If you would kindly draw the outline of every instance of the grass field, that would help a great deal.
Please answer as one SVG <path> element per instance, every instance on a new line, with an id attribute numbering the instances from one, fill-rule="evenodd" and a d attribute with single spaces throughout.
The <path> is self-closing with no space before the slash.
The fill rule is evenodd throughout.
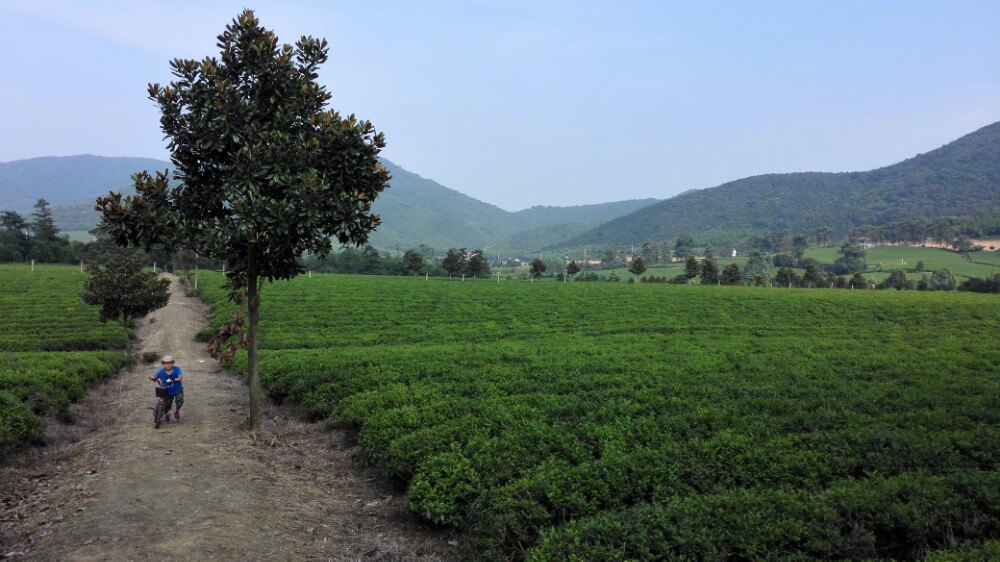
<path id="1" fill-rule="evenodd" d="M 0 451 L 38 441 L 42 433 L 42 415 L 65 415 L 69 404 L 84 394 L 88 383 L 107 377 L 130 362 L 123 353 L 113 350 L 122 346 L 122 329 L 98 323 L 97 310 L 84 304 L 80 297 L 85 277 L 76 266 L 36 266 L 34 273 L 24 265 L 0 265 Z"/>
<path id="2" fill-rule="evenodd" d="M 910 558 L 941 549 L 973 549 L 1000 536 L 1000 301 L 995 295 L 882 291 L 832 291 L 593 283 L 461 282 L 438 279 L 315 275 L 263 288 L 261 374 L 269 393 L 356 428 L 368 461 L 406 489 L 411 510 L 427 520 L 468 531 L 477 557 L 587 560 L 686 557 Z M 232 314 L 218 274 L 204 274 L 201 285 L 218 324 Z"/>
<path id="3" fill-rule="evenodd" d="M 867 251 L 868 268 L 865 273 L 866 278 L 881 281 L 888 277 L 892 269 L 908 269 L 907 278 L 913 281 L 919 281 L 924 274 L 908 270 L 916 268 L 918 262 L 923 261 L 928 276 L 935 269 L 944 267 L 949 269 L 959 278 L 959 282 L 968 277 L 987 278 L 994 270 L 990 264 L 1000 265 L 1000 252 L 978 252 L 971 254 L 969 261 L 954 252 L 940 249 L 909 246 L 877 246 Z M 670 278 L 683 273 L 684 265 L 682 261 L 648 267 L 643 276 L 662 276 Z M 837 247 L 808 249 L 804 257 L 816 258 L 821 264 L 831 264 L 837 259 Z M 743 267 L 747 260 L 746 256 L 736 258 L 720 258 L 715 261 L 720 270 L 727 265 L 735 263 Z M 607 276 L 613 273 L 618 275 L 624 280 L 634 276 L 625 267 L 612 270 L 598 271 L 598 275 Z M 794 269 L 800 275 L 804 272 L 800 269 Z"/>

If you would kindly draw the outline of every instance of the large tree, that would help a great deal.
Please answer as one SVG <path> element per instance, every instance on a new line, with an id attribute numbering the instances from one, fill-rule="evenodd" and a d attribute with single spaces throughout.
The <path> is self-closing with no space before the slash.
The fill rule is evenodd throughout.
<path id="1" fill-rule="evenodd" d="M 167 86 L 149 85 L 149 97 L 161 108 L 161 124 L 179 183 L 171 188 L 165 173 L 135 175 L 135 197 L 113 193 L 97 202 L 109 232 L 119 244 L 164 244 L 170 248 L 187 247 L 226 263 L 233 298 L 247 303 L 247 347 L 251 429 L 259 429 L 261 394 L 257 349 L 261 282 L 292 278 L 304 271 L 297 259 L 307 251 L 324 258 L 336 240 L 343 244 L 363 245 L 380 220 L 371 210 L 372 202 L 387 185 L 389 174 L 376 158 L 386 142 L 368 121 L 342 116 L 327 106 L 332 95 L 317 81 L 317 68 L 328 60 L 327 40 L 303 37 L 293 45 L 281 45 L 273 32 L 262 27 L 252 11 L 245 10 L 217 37 L 221 55 L 200 60 L 176 59 L 170 62 L 175 79 Z M 228 337 L 238 334 L 239 321 L 221 330 L 213 351 L 220 352 Z M 237 346 L 229 344 L 222 356 L 231 357 Z"/>

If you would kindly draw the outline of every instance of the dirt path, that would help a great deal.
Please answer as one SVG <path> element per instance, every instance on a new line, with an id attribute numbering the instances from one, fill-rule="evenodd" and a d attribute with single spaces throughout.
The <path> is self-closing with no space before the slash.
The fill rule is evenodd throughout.
<path id="1" fill-rule="evenodd" d="M 152 428 L 153 386 L 145 378 L 151 368 L 142 365 L 95 390 L 77 408 L 79 439 L 72 444 L 48 448 L 3 469 L 17 496 L 0 523 L 0 530 L 17 541 L 10 552 L 38 560 L 115 560 L 170 557 L 175 560 L 439 559 L 454 551 L 446 535 L 418 523 L 405 511 L 403 499 L 373 478 L 367 478 L 350 461 L 355 451 L 322 423 L 304 424 L 288 411 L 268 405 L 261 437 L 253 440 L 241 427 L 245 419 L 246 391 L 238 379 L 222 371 L 192 336 L 205 325 L 205 304 L 184 295 L 184 290 L 173 278 L 170 304 L 138 324 L 141 350 L 174 355 L 184 372 L 186 403 L 182 410 L 182 422 Z"/>

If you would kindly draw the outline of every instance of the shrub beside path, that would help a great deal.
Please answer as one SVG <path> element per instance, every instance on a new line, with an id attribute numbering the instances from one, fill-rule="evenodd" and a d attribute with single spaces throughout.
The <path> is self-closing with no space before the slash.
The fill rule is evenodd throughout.
<path id="1" fill-rule="evenodd" d="M 77 422 L 69 427 L 51 423 L 55 444 L 6 461 L 0 472 L 0 556 L 34 559 L 83 560 L 133 559 L 170 557 L 175 560 L 332 559 L 442 559 L 453 555 L 455 543 L 444 533 L 420 523 L 405 510 L 405 501 L 398 493 L 351 464 L 356 449 L 341 432 L 331 432 L 326 423 L 304 423 L 289 409 L 268 404 L 261 433 L 253 437 L 245 431 L 247 391 L 238 378 L 223 371 L 193 336 L 206 325 L 207 305 L 187 295 L 175 277 L 171 279 L 171 303 L 138 323 L 139 351 L 174 355 L 185 374 L 186 403 L 182 410 L 183 420 L 155 430 L 152 425 L 153 385 L 145 379 L 155 366 L 139 366 L 92 391 L 85 400 L 73 408 Z"/>

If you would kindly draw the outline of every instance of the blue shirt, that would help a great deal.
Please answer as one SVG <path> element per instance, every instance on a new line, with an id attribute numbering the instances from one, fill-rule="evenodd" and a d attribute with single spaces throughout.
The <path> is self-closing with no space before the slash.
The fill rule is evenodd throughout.
<path id="1" fill-rule="evenodd" d="M 182 376 L 182 372 L 180 368 L 174 365 L 170 374 L 167 373 L 165 368 L 161 368 L 155 375 L 160 381 L 163 387 L 167 389 L 169 395 L 175 395 L 183 390 L 183 386 L 181 381 L 177 381 L 170 383 L 166 383 L 167 379 L 173 379 Z"/>

